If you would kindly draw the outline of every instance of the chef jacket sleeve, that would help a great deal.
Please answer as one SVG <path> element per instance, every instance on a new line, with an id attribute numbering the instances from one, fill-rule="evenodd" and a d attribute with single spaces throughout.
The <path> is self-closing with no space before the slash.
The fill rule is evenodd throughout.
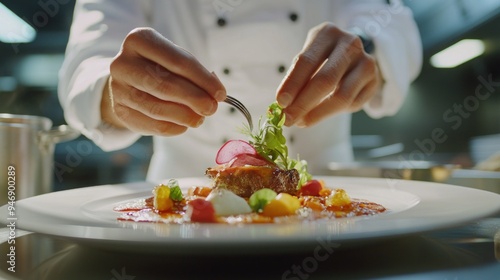
<path id="1" fill-rule="evenodd" d="M 113 57 L 117 54 L 120 49 L 122 41 L 133 28 L 139 26 L 145 26 L 145 16 L 140 1 L 128 0 L 78 0 L 75 5 L 74 15 L 64 61 L 59 74 L 58 96 L 64 110 L 65 118 L 69 125 L 79 130 L 87 137 L 92 140 L 105 151 L 114 150 L 127 147 L 136 141 L 141 136 L 128 130 L 115 128 L 101 123 L 100 105 L 103 88 L 109 75 L 109 66 Z"/>
<path id="2" fill-rule="evenodd" d="M 375 48 L 374 53 L 384 80 L 382 90 L 371 100 L 365 104 L 364 109 L 367 114 L 373 118 L 394 115 L 402 105 L 410 84 L 419 75 L 422 64 L 422 45 L 419 32 L 410 9 L 399 0 L 385 1 L 361 0 L 354 1 L 344 0 L 344 6 L 343 21 L 347 23 L 348 28 L 360 30 L 373 40 Z"/>

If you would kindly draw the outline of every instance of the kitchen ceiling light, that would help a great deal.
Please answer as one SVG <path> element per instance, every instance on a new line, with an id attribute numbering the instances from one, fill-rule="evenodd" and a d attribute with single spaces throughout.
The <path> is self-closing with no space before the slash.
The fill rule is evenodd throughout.
<path id="1" fill-rule="evenodd" d="M 9 9 L 0 2 L 0 41 L 7 43 L 27 43 L 33 41 L 36 35 L 35 29 L 25 22 Z"/>
<path id="2" fill-rule="evenodd" d="M 432 56 L 430 60 L 431 65 L 437 68 L 451 68 L 455 67 L 480 55 L 484 53 L 485 47 L 483 41 L 474 39 L 464 39 L 447 48 Z"/>

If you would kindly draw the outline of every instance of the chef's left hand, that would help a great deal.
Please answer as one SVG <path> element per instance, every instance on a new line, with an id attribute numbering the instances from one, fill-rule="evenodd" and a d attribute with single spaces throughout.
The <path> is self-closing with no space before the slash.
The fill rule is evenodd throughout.
<path id="1" fill-rule="evenodd" d="M 340 29 L 332 23 L 323 23 L 310 30 L 302 50 L 296 57 L 287 75 L 278 89 L 276 98 L 279 104 L 285 108 L 287 126 L 296 125 L 300 127 L 306 127 L 311 126 L 328 117 L 337 113 L 345 111 L 352 112 L 357 111 L 380 90 L 383 80 L 374 57 L 363 50 L 362 42 L 358 36 Z"/>

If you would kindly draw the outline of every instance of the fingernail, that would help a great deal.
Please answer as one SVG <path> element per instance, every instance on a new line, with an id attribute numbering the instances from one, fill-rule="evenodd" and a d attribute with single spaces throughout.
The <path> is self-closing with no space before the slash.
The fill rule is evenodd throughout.
<path id="1" fill-rule="evenodd" d="M 294 117 L 288 113 L 286 113 L 285 117 L 286 117 L 285 121 L 285 125 L 288 126 L 290 126 L 294 124 Z"/>
<path id="2" fill-rule="evenodd" d="M 205 118 L 203 117 L 201 118 L 200 119 L 197 123 L 196 123 L 194 127 L 200 127 L 204 122 Z"/>
<path id="3" fill-rule="evenodd" d="M 214 114 L 216 112 L 218 104 L 217 102 L 212 102 L 212 101 L 208 103 L 211 103 L 207 105 L 209 105 L 209 109 L 208 107 L 207 110 L 203 111 L 202 114 L 202 115 L 206 116 L 210 116 Z"/>
<path id="4" fill-rule="evenodd" d="M 277 101 L 281 107 L 285 108 L 290 105 L 293 100 L 292 98 L 293 98 L 291 94 L 287 92 L 282 92 L 284 93 L 279 94 L 279 97 Z"/>
<path id="5" fill-rule="evenodd" d="M 214 98 L 218 101 L 221 102 L 225 100 L 226 98 L 226 91 L 222 90 L 218 90 L 215 94 Z"/>
<path id="6" fill-rule="evenodd" d="M 296 122 L 295 125 L 296 126 L 300 128 L 305 128 L 306 126 L 306 124 L 304 120 L 300 120 Z"/>
<path id="7" fill-rule="evenodd" d="M 224 90 L 219 90 L 215 93 L 214 98 L 219 102 L 221 102 L 225 100 L 226 98 L 226 91 Z M 219 78 L 213 70 L 211 73 L 221 84 L 222 86 L 222 83 Z"/>

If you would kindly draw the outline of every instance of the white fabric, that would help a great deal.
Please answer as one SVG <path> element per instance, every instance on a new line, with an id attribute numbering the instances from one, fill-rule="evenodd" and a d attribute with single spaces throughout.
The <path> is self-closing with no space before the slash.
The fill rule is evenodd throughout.
<path id="1" fill-rule="evenodd" d="M 259 116 L 265 114 L 266 108 L 275 98 L 275 91 L 285 75 L 277 70 L 282 65 L 288 68 L 294 57 L 301 49 L 308 30 L 324 21 L 330 21 L 345 29 L 358 27 L 374 39 L 377 59 L 385 80 L 383 92 L 364 108 L 369 115 L 376 118 L 396 113 L 403 101 L 410 82 L 418 75 L 421 65 L 421 45 L 416 26 L 409 10 L 398 2 L 390 8 L 385 1 L 361 0 L 322 0 L 304 1 L 298 0 L 255 0 L 249 1 L 195 0 L 145 1 L 123 0 L 80 0 L 76 2 L 74 20 L 63 66 L 60 73 L 59 96 L 68 123 L 81 131 L 106 151 L 126 148 L 141 136 L 128 131 L 115 129 L 101 125 L 99 107 L 103 86 L 108 75 L 110 62 L 117 53 L 126 34 L 136 27 L 151 26 L 175 43 L 190 51 L 210 70 L 215 72 L 224 84 L 229 94 L 241 100 L 249 108 L 257 122 Z M 148 175 L 148 180 L 157 181 L 171 177 L 202 176 L 206 168 L 213 165 L 216 152 L 225 139 L 247 139 L 237 130 L 245 121 L 238 113 L 231 113 L 228 105 L 221 103 L 218 112 L 197 129 L 189 129 L 184 135 L 173 137 L 154 137 L 154 152 Z M 323 172 L 330 161 L 352 161 L 350 141 L 350 114 L 341 114 L 308 129 L 291 128 L 286 130 L 286 135 L 289 140 L 290 156 L 298 155 L 309 162 L 312 172 L 317 174 Z M 226 19 L 227 24 L 223 27 L 217 26 L 217 18 L 222 16 Z M 294 22 L 290 20 L 290 13 L 296 13 L 299 19 Z M 227 76 L 222 72 L 225 67 L 231 71 Z"/>

